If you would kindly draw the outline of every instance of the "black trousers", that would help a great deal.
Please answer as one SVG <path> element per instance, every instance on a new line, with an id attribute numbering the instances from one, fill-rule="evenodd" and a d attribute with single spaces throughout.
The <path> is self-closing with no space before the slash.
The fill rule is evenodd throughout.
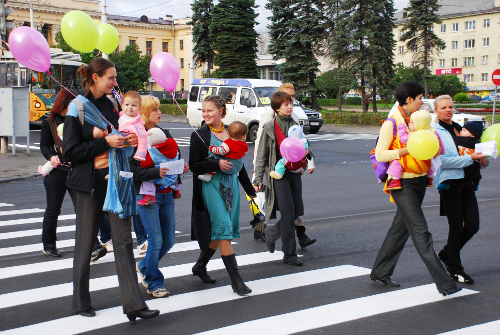
<path id="1" fill-rule="evenodd" d="M 66 187 L 67 172 L 58 168 L 54 168 L 49 175 L 45 176 L 43 181 L 45 185 L 47 206 L 45 211 L 43 220 L 42 239 L 44 249 L 52 249 L 56 247 L 56 242 L 57 238 L 56 236 L 58 217 L 60 215 L 62 204 L 67 190 L 71 197 L 75 211 L 76 209 L 76 192 Z"/>
<path id="2" fill-rule="evenodd" d="M 266 233 L 267 237 L 271 242 L 275 242 L 280 236 L 282 240 L 282 250 L 284 254 L 284 261 L 294 258 L 297 258 L 296 250 L 295 231 L 295 220 L 299 217 L 301 210 L 302 193 L 301 174 L 299 173 L 293 173 L 287 170 L 281 179 L 274 179 L 274 189 L 280 212 L 280 220 L 274 225 L 266 229 Z"/>
<path id="3" fill-rule="evenodd" d="M 449 190 L 439 190 L 441 202 L 448 220 L 449 228 L 448 240 L 444 250 L 447 255 L 449 264 L 448 270 L 452 273 L 463 270 L 460 255 L 460 251 L 463 247 L 479 230 L 479 212 L 472 179 L 459 179 L 451 181 Z"/>
<path id="4" fill-rule="evenodd" d="M 455 284 L 446 271 L 437 256 L 434 250 L 432 237 L 427 225 L 421 206 L 425 194 L 427 183 L 427 176 L 413 178 L 405 178 L 401 179 L 402 189 L 390 191 L 397 205 L 397 211 L 391 226 L 380 249 L 372 269 L 370 277 L 373 279 L 387 279 L 392 275 L 397 262 L 408 238 L 411 237 L 413 243 L 420 257 L 426 266 L 434 281 L 439 292 L 455 286 Z"/>
<path id="5" fill-rule="evenodd" d="M 95 241 L 104 215 L 103 208 L 107 187 L 105 177 L 108 173 L 108 169 L 95 170 L 93 196 L 89 193 L 77 192 L 76 231 L 75 251 L 73 273 L 74 290 L 72 307 L 75 312 L 85 311 L 92 308 L 89 289 L 90 269 L 90 260 Z M 131 232 L 132 223 L 131 218 L 120 219 L 118 214 L 107 213 L 110 222 L 116 266 L 119 283 L 122 304 L 124 313 L 129 313 L 147 307 L 138 287 L 138 282 L 133 251 L 133 242 Z"/>

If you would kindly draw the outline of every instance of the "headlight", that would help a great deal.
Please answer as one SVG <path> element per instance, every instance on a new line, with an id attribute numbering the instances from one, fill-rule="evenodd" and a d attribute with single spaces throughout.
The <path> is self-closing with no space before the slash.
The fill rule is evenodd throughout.
<path id="1" fill-rule="evenodd" d="M 323 118 L 322 113 L 318 113 L 320 118 Z"/>
<path id="2" fill-rule="evenodd" d="M 309 121 L 308 120 L 304 120 L 303 124 L 304 126 L 308 126 L 309 125 Z"/>
<path id="3" fill-rule="evenodd" d="M 40 108 L 41 107 L 41 103 L 37 101 L 36 101 L 34 105 L 36 109 L 37 108 Z"/>

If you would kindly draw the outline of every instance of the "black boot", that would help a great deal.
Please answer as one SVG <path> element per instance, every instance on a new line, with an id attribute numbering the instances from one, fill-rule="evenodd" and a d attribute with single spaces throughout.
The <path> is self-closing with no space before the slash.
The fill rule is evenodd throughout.
<path id="1" fill-rule="evenodd" d="M 206 268 L 207 264 L 211 258 L 214 254 L 216 250 L 210 249 L 212 248 L 208 248 L 206 249 L 201 251 L 198 259 L 192 269 L 193 276 L 197 276 L 205 283 L 214 283 L 217 281 L 216 280 L 209 276 Z"/>
<path id="2" fill-rule="evenodd" d="M 231 280 L 231 285 L 234 292 L 241 296 L 252 292 L 252 290 L 246 286 L 241 277 L 239 273 L 236 258 L 234 254 L 227 256 L 222 256 L 222 259 Z"/>
<path id="3" fill-rule="evenodd" d="M 306 230 L 304 226 L 296 226 L 296 233 L 299 241 L 299 245 L 300 245 L 302 249 L 304 249 L 308 246 L 313 244 L 318 240 L 314 239 L 310 239 L 305 233 L 305 229 Z"/>

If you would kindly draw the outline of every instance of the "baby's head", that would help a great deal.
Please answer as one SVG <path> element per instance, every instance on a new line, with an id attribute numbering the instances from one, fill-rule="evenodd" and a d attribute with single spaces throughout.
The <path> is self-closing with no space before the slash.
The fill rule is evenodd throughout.
<path id="1" fill-rule="evenodd" d="M 166 135 L 165 134 L 160 128 L 154 127 L 147 131 L 147 135 L 148 143 L 149 146 L 155 146 L 163 143 L 167 141 Z"/>
<path id="2" fill-rule="evenodd" d="M 237 121 L 235 121 L 229 125 L 228 128 L 229 135 L 231 139 L 236 140 L 246 141 L 246 135 L 248 131 L 247 127 L 244 123 Z"/>
<path id="3" fill-rule="evenodd" d="M 141 107 L 141 96 L 135 91 L 129 91 L 123 96 L 121 108 L 124 114 L 130 117 L 135 117 L 139 114 Z"/>
<path id="4" fill-rule="evenodd" d="M 480 140 L 483 132 L 483 126 L 480 122 L 474 121 L 466 123 L 463 127 L 461 133 L 460 131 L 460 136 L 465 137 L 473 137 L 478 140 Z"/>
<path id="5" fill-rule="evenodd" d="M 299 139 L 303 142 L 305 143 L 306 142 L 306 138 L 301 127 L 297 125 L 293 125 L 293 126 L 289 128 L 288 135 L 288 137 L 294 137 Z"/>
<path id="6" fill-rule="evenodd" d="M 429 130 L 431 124 L 432 118 L 429 112 L 425 110 L 419 110 L 419 111 L 412 113 L 410 119 L 410 129 L 411 131 L 424 130 Z"/>

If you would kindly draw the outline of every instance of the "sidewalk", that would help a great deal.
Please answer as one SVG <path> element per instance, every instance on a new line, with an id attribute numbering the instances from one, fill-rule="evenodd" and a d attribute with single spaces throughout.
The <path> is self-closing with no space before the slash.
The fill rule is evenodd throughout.
<path id="1" fill-rule="evenodd" d="M 0 183 L 30 178 L 41 177 L 41 176 L 37 171 L 38 165 L 43 165 L 46 161 L 39 150 L 31 150 L 29 156 L 26 152 L 26 149 L 22 148 L 16 148 L 16 155 L 12 155 L 10 146 L 9 151 L 3 154 L 0 154 Z M 319 134 L 324 133 L 373 134 L 378 134 L 381 127 L 367 126 L 333 125 L 326 124 L 321 129 Z M 176 123 L 182 123 L 187 124 L 187 120 L 184 116 L 162 115 L 161 118 L 161 122 Z"/>

